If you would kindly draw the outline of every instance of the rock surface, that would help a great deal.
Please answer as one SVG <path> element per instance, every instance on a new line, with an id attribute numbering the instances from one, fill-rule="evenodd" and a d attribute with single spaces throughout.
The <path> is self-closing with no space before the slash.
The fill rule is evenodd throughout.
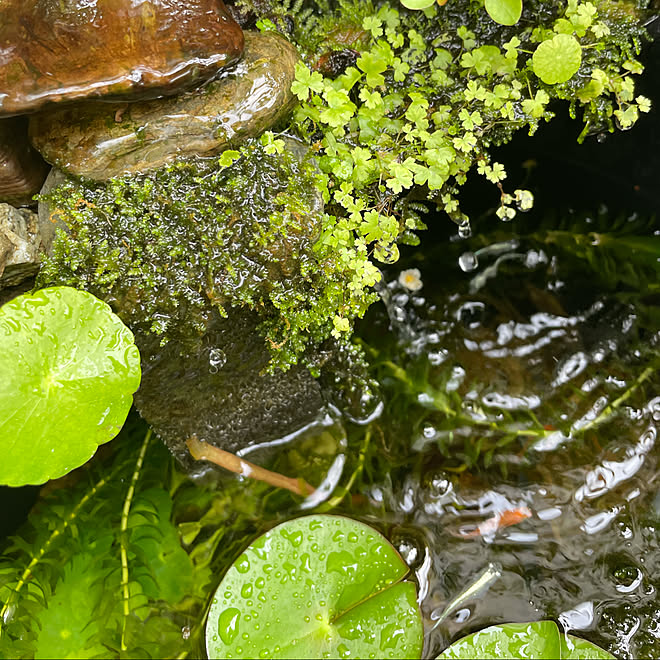
<path id="1" fill-rule="evenodd" d="M 33 196 L 39 191 L 48 172 L 49 167 L 36 151 L 30 145 L 27 136 L 27 120 L 23 117 L 16 117 L 7 119 L 0 119 L 0 202 L 5 202 L 17 206 L 30 204 Z"/>
<path id="2" fill-rule="evenodd" d="M 55 229 L 53 225 L 41 222 L 36 214 L 26 209 L 17 209 L 7 204 L 0 204 L 0 289 L 18 285 L 24 280 L 35 275 L 38 270 L 41 257 L 49 248 L 54 237 Z"/>
<path id="3" fill-rule="evenodd" d="M 272 33 L 246 33 L 244 59 L 201 90 L 166 99 L 128 104 L 89 102 L 37 114 L 30 119 L 30 136 L 34 145 L 49 162 L 69 173 L 101 181 L 126 173 L 146 172 L 160 167 L 178 158 L 196 155 L 211 156 L 247 137 L 259 134 L 285 117 L 296 101 L 290 90 L 298 55 L 296 49 L 282 37 Z"/>
<path id="4" fill-rule="evenodd" d="M 279 371 L 271 375 L 263 373 L 271 357 L 257 329 L 259 318 L 255 313 L 233 308 L 225 320 L 215 313 L 197 349 L 181 354 L 182 345 L 172 341 L 162 348 L 154 335 L 136 334 L 136 341 L 142 356 L 142 383 L 135 397 L 136 407 L 183 465 L 191 471 L 206 470 L 208 465 L 195 463 L 184 442 L 194 434 L 199 439 L 232 452 L 276 440 L 300 429 L 317 418 L 323 404 L 319 385 L 306 368 L 297 365 L 285 373 Z"/>
<path id="5" fill-rule="evenodd" d="M 137 99 L 176 92 L 213 77 L 219 68 L 239 58 L 243 48 L 242 30 L 230 16 L 221 0 L 4 0 L 0 5 L 0 115 L 20 114 L 33 111 L 48 103 L 103 96 Z"/>

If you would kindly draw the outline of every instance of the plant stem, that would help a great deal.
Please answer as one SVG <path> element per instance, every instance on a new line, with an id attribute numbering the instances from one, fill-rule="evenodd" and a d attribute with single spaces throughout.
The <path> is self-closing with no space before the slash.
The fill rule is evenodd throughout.
<path id="1" fill-rule="evenodd" d="M 121 519 L 120 532 L 120 547 L 122 574 L 121 584 L 123 597 L 123 616 L 121 638 L 121 650 L 126 652 L 127 648 L 125 640 L 127 622 L 130 612 L 129 602 L 130 596 L 129 583 L 128 560 L 127 550 L 128 544 L 127 534 L 129 513 L 135 492 L 135 488 L 141 472 L 146 452 L 152 433 L 151 429 L 149 429 L 142 444 L 124 503 Z"/>
<path id="2" fill-rule="evenodd" d="M 14 609 L 14 605 L 22 588 L 27 584 L 32 577 L 32 572 L 35 567 L 43 558 L 57 538 L 61 536 L 77 517 L 80 511 L 98 492 L 102 488 L 112 480 L 120 469 L 119 466 L 106 477 L 99 479 L 71 511 L 52 532 L 44 544 L 32 558 L 30 562 L 21 575 L 12 593 L 7 599 L 0 611 L 0 635 L 2 632 L 2 627 L 10 621 L 13 615 Z"/>
<path id="3" fill-rule="evenodd" d="M 195 435 L 185 442 L 194 460 L 206 460 L 237 474 L 264 482 L 277 487 L 286 489 L 298 495 L 305 497 L 313 493 L 316 490 L 303 479 L 294 479 L 266 469 L 240 458 L 234 454 L 218 448 L 205 442 L 199 441 Z"/>

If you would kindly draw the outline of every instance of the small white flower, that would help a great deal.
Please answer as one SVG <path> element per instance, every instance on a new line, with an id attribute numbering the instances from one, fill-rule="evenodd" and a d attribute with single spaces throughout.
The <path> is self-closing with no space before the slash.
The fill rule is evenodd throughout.
<path id="1" fill-rule="evenodd" d="M 398 281 L 401 286 L 410 291 L 417 291 L 421 289 L 423 285 L 421 278 L 421 274 L 419 270 L 415 268 L 401 271 Z"/>

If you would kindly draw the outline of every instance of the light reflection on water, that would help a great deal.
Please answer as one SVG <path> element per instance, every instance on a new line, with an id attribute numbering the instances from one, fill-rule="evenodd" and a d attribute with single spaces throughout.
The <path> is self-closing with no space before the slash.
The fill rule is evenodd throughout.
<path id="1" fill-rule="evenodd" d="M 364 336 L 367 346 L 378 346 L 379 378 L 385 384 L 385 412 L 381 422 L 386 448 L 394 437 L 410 437 L 411 452 L 404 464 L 367 490 L 367 504 L 355 513 L 386 528 L 415 571 L 422 590 L 421 605 L 427 628 L 427 657 L 435 657 L 451 640 L 498 622 L 552 618 L 621 657 L 660 657 L 660 534 L 657 426 L 660 421 L 660 400 L 655 373 L 659 329 L 642 323 L 641 292 L 624 295 L 592 283 L 586 270 L 574 272 L 551 250 L 522 240 L 506 244 L 491 255 L 483 249 L 467 270 L 463 260 L 443 255 L 444 269 L 434 257 L 417 261 L 422 286 L 408 291 L 393 270 L 382 293 L 385 305 L 370 317 Z M 502 565 L 501 577 L 433 628 L 438 616 L 491 562 Z M 387 361 L 405 369 L 410 382 L 398 382 Z M 403 406 L 401 390 L 407 391 L 407 404 Z"/>

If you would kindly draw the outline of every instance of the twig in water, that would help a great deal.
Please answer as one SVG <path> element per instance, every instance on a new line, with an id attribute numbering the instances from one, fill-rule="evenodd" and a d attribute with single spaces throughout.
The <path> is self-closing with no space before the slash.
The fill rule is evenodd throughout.
<path id="1" fill-rule="evenodd" d="M 237 474 L 264 482 L 274 486 L 286 489 L 298 495 L 305 497 L 313 493 L 315 489 L 304 480 L 291 478 L 258 466 L 231 453 L 199 440 L 194 435 L 185 442 L 194 460 L 206 460 Z"/>

